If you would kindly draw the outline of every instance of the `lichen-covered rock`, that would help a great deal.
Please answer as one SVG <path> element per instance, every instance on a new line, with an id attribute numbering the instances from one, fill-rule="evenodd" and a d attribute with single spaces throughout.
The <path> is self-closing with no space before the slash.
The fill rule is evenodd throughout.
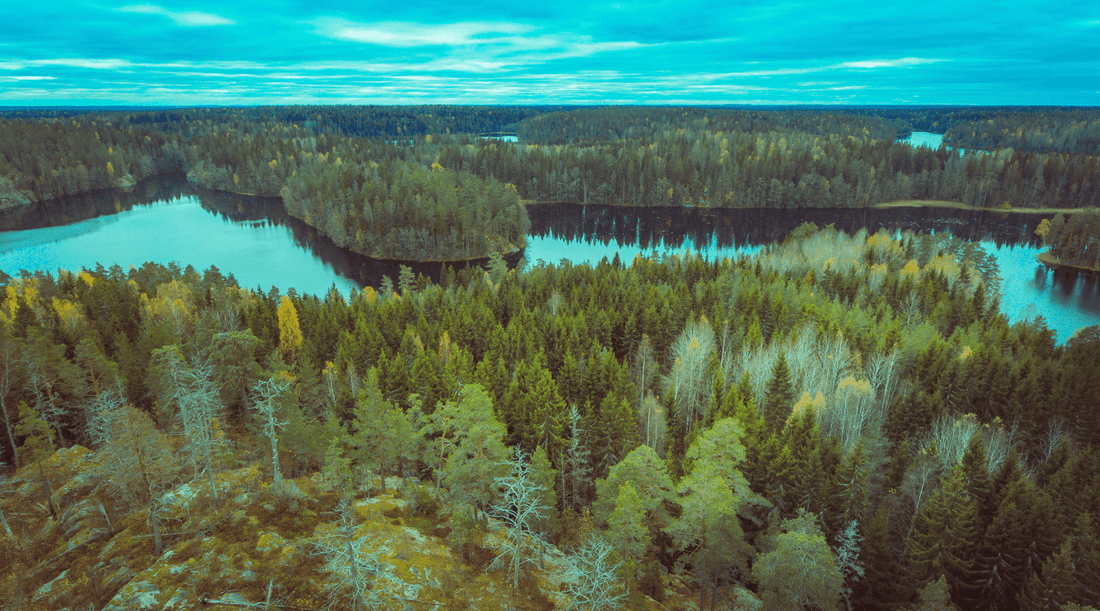
<path id="1" fill-rule="evenodd" d="M 66 583 L 66 579 L 69 571 L 65 570 L 54 579 L 40 587 L 32 596 L 32 602 L 47 608 L 52 608 L 56 607 L 56 603 L 64 599 L 67 595 L 66 588 L 61 586 Z"/>
<path id="2" fill-rule="evenodd" d="M 145 581 L 138 581 L 129 583 L 112 598 L 102 611 L 147 611 L 161 608 L 158 599 L 160 591 L 156 585 Z"/>
<path id="3" fill-rule="evenodd" d="M 97 500 L 88 498 L 70 506 L 63 513 L 60 520 L 64 536 L 69 542 L 67 549 L 71 550 L 77 546 L 102 537 L 106 537 L 109 533 L 108 523 Z"/>

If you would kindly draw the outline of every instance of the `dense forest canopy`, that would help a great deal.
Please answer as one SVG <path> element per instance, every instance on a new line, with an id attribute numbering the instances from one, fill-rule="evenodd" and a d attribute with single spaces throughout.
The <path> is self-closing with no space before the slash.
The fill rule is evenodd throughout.
<path id="1" fill-rule="evenodd" d="M 353 534 L 367 514 L 338 513 L 339 499 L 420 498 L 399 516 L 424 532 L 408 554 L 443 536 L 471 581 L 493 567 L 491 546 L 502 545 L 503 571 L 522 608 L 537 608 L 538 540 L 568 552 L 579 571 L 562 586 L 574 602 L 604 590 L 632 608 L 673 593 L 669 574 L 708 603 L 737 583 L 751 588 L 771 610 L 799 604 L 884 610 L 946 599 L 965 609 L 1036 609 L 1100 603 L 1100 534 L 1094 518 L 1100 436 L 1100 344 L 1094 327 L 1059 347 L 1041 319 L 1010 325 L 998 310 L 997 273 L 979 247 L 942 236 L 845 234 L 809 225 L 753 257 L 708 262 L 694 256 L 507 269 L 497 257 L 489 267 L 446 272 L 439 285 L 406 271 L 381 290 L 318 296 L 242 290 L 217 271 L 152 265 L 6 276 L 0 312 L 0 401 L 4 423 L 1 460 L 22 468 L 5 484 L 0 553 L 8 567 L 0 593 L 8 609 L 26 605 L 65 567 L 71 571 L 70 601 L 100 606 L 123 590 L 118 575 L 150 575 L 159 597 L 197 606 L 200 595 L 235 589 L 261 602 L 273 583 L 300 607 L 317 607 L 334 595 L 352 608 L 367 591 L 384 598 L 400 562 L 394 555 L 364 557 L 375 588 L 349 576 L 334 559 L 349 545 L 377 546 Z M 324 555 L 292 569 L 265 551 L 274 535 L 287 544 L 312 533 Z M 208 544 L 243 550 L 213 566 L 182 528 L 208 514 Z M 44 564 L 67 545 L 63 530 L 41 527 L 49 510 L 90 540 Z M 175 508 L 183 484 L 196 499 L 192 515 Z M 78 484 L 68 484 L 74 459 L 90 465 Z M 242 506 L 241 486 L 267 500 Z M 421 596 L 447 596 L 445 586 L 428 584 Z M 400 491 L 387 491 L 386 476 L 403 475 Z M 501 524 L 491 545 L 484 524 Z"/>

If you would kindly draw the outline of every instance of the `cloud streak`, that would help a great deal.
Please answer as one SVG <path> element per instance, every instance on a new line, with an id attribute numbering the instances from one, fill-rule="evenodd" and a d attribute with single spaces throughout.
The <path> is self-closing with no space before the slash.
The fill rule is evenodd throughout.
<path id="1" fill-rule="evenodd" d="M 185 27 L 200 27 L 232 25 L 236 22 L 215 14 L 195 11 L 177 12 L 168 10 L 156 5 L 142 4 L 122 7 L 115 10 L 123 12 L 143 14 L 160 15 L 166 17 L 177 25 Z"/>

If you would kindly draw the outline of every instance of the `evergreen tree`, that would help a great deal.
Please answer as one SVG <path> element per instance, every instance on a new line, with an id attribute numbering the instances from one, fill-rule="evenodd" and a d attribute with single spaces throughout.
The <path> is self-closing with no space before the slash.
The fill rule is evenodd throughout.
<path id="1" fill-rule="evenodd" d="M 812 515 L 802 513 L 798 518 L 785 520 L 782 526 L 782 533 L 775 537 L 774 549 L 756 562 L 753 568 L 753 574 L 762 589 L 762 609 L 766 611 L 797 609 L 812 605 L 825 611 L 838 611 L 844 579 L 837 566 L 835 556 L 815 523 Z"/>
<path id="2" fill-rule="evenodd" d="M 619 487 L 613 510 L 607 518 L 608 528 L 606 535 L 609 543 L 622 560 L 621 570 L 628 584 L 633 580 L 639 566 L 639 562 L 645 555 L 652 540 L 650 529 L 646 526 L 647 504 L 629 481 L 624 483 Z"/>
<path id="3" fill-rule="evenodd" d="M 773 432 L 780 432 L 791 415 L 794 404 L 794 393 L 790 370 L 787 364 L 785 355 L 780 355 L 772 369 L 772 376 L 768 384 L 761 412 L 766 427 Z"/>
<path id="4" fill-rule="evenodd" d="M 945 478 L 940 489 L 935 492 L 924 505 L 914 522 L 907 546 L 909 561 L 908 569 L 911 587 L 918 590 L 941 577 L 946 577 L 953 598 L 972 583 L 972 552 L 977 546 L 975 527 L 977 516 L 977 502 L 966 492 L 964 476 L 961 467 L 955 467 Z"/>

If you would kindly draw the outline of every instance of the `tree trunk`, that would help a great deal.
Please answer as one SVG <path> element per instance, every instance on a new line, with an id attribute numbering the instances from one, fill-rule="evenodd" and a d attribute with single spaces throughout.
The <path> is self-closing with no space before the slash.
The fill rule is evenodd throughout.
<path id="1" fill-rule="evenodd" d="M 15 536 L 2 510 L 0 510 L 0 524 L 4 527 L 6 534 L 14 540 Z"/>
<path id="2" fill-rule="evenodd" d="M 206 468 L 208 475 L 209 482 L 211 487 L 212 494 L 215 504 L 219 503 L 219 499 L 215 482 L 211 459 L 208 453 L 206 460 L 207 463 Z"/>
<path id="3" fill-rule="evenodd" d="M 14 436 L 9 414 L 3 397 L 0 397 L 0 410 L 2 410 L 5 426 L 9 441 L 12 448 L 14 466 L 17 468 L 21 467 L 21 460 Z"/>
<path id="4" fill-rule="evenodd" d="M 277 445 L 278 440 L 275 434 L 271 434 L 270 438 L 272 454 L 273 472 L 273 487 L 276 493 L 282 492 L 282 485 L 283 481 L 280 468 L 278 449 Z M 273 414 L 271 417 L 274 418 Z"/>
<path id="5" fill-rule="evenodd" d="M 155 548 L 155 553 L 158 557 L 162 554 L 163 548 L 163 543 L 160 526 L 159 516 L 157 510 L 157 501 L 150 502 L 149 513 L 150 511 L 149 517 L 154 536 Z"/>
<path id="6" fill-rule="evenodd" d="M 55 520 L 58 519 L 58 512 L 52 500 L 52 489 L 48 477 L 46 476 L 42 467 L 41 460 L 39 460 L 37 464 L 39 473 L 41 478 L 47 502 L 48 508 L 52 516 Z"/>

